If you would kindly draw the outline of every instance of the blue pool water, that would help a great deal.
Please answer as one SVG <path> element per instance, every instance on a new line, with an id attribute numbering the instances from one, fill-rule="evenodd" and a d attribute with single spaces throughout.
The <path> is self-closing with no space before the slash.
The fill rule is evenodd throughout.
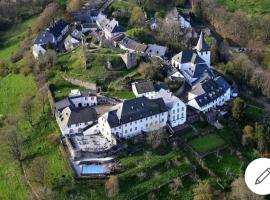
<path id="1" fill-rule="evenodd" d="M 104 170 L 102 165 L 86 165 L 82 167 L 82 174 L 100 174 L 104 173 Z"/>

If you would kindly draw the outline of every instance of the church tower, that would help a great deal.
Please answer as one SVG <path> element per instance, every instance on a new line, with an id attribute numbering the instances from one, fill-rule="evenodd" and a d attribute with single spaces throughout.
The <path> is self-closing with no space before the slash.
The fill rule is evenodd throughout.
<path id="1" fill-rule="evenodd" d="M 205 33 L 201 32 L 199 39 L 195 48 L 194 49 L 201 58 L 209 65 L 211 64 L 211 53 L 209 45 L 207 44 L 204 38 L 204 34 Z"/>

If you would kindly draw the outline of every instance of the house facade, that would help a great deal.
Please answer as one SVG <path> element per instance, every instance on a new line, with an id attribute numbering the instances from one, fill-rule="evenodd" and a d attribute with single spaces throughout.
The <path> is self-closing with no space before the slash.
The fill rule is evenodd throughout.
<path id="1" fill-rule="evenodd" d="M 186 121 L 186 105 L 177 97 L 172 94 L 167 86 L 163 83 L 155 84 L 148 80 L 143 80 L 145 81 L 134 82 L 132 85 L 132 90 L 136 97 L 140 97 L 144 96 L 150 99 L 157 99 L 162 98 L 168 110 L 168 123 L 171 127 L 175 127 L 185 123 Z"/>
<path id="2" fill-rule="evenodd" d="M 69 25 L 64 21 L 61 19 L 60 19 L 48 28 L 45 31 L 38 35 L 34 42 L 32 49 L 33 54 L 35 58 L 38 58 L 38 56 L 43 55 L 47 50 L 47 46 L 50 45 L 51 47 L 52 48 L 56 50 L 58 45 L 62 42 L 69 29 Z"/>
<path id="3" fill-rule="evenodd" d="M 128 138 L 136 136 L 144 132 L 148 132 L 158 130 L 163 127 L 167 125 L 168 115 L 167 108 L 162 98 L 156 99 L 149 99 L 143 96 L 143 97 L 136 98 L 131 100 L 127 100 L 114 107 L 107 113 L 101 116 L 98 120 L 99 128 L 102 134 L 109 140 L 112 136 L 112 134 L 120 138 Z"/>
<path id="4" fill-rule="evenodd" d="M 231 89 L 228 83 L 221 77 L 218 77 L 214 79 L 212 78 L 206 79 L 200 82 L 193 86 L 191 91 L 188 94 L 188 105 L 204 113 L 211 111 L 211 110 L 224 105 L 227 101 L 231 100 Z"/>

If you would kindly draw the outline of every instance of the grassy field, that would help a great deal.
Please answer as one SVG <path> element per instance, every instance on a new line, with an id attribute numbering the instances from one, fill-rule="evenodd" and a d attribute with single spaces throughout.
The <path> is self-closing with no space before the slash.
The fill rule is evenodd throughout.
<path id="1" fill-rule="evenodd" d="M 238 176 L 242 171 L 241 167 L 242 163 L 238 157 L 233 153 L 231 154 L 229 150 L 225 150 L 221 152 L 220 151 L 220 155 L 218 159 L 216 155 L 211 155 L 206 158 L 205 160 L 207 167 L 211 169 L 216 175 L 220 177 L 222 184 L 226 186 L 229 186 L 234 179 L 234 178 Z"/>
<path id="2" fill-rule="evenodd" d="M 7 59 L 14 53 L 16 49 L 19 45 L 20 43 L 28 33 L 29 28 L 32 26 L 35 21 L 36 17 L 33 17 L 29 19 L 24 21 L 21 23 L 16 24 L 6 31 L 2 32 L 0 32 L 0 59 Z"/>
<path id="3" fill-rule="evenodd" d="M 265 14 L 269 15 L 270 13 L 270 7 L 269 0 L 217 0 L 218 3 L 225 6 L 225 7 L 231 11 L 235 11 L 239 9 L 250 14 Z"/>
<path id="4" fill-rule="evenodd" d="M 215 134 L 209 134 L 195 139 L 189 142 L 189 143 L 195 151 L 202 153 L 206 153 L 207 152 L 215 149 L 225 144 L 225 142 L 222 138 Z"/>
<path id="5" fill-rule="evenodd" d="M 0 114 L 2 114 L 6 115 L 6 114 L 18 111 L 19 107 L 19 100 L 24 96 L 34 96 L 37 90 L 34 80 L 32 76 L 28 76 L 26 77 L 22 75 L 15 75 L 11 74 L 6 77 L 1 79 L 0 80 Z"/>

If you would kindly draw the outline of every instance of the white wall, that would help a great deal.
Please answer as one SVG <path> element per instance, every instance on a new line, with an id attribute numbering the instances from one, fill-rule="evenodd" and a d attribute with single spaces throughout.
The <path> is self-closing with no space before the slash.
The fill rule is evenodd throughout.
<path id="1" fill-rule="evenodd" d="M 97 105 L 97 96 L 81 97 L 81 96 L 79 97 L 75 97 L 77 98 L 73 97 L 69 99 L 74 103 L 75 107 L 84 107 L 93 106 Z M 81 105 L 81 106 L 78 105 L 82 104 Z"/>
<path id="2" fill-rule="evenodd" d="M 98 121 L 100 125 L 99 125 L 101 133 L 108 139 L 112 138 L 111 137 L 110 134 L 112 134 L 116 135 L 121 138 L 129 138 L 138 135 L 142 133 L 142 131 L 147 132 L 157 130 L 165 126 L 167 122 L 168 118 L 168 112 L 163 112 L 165 113 L 162 113 L 145 118 L 125 124 L 123 124 L 117 127 L 111 128 L 108 123 L 108 122 L 104 117 L 100 117 Z"/>
<path id="3" fill-rule="evenodd" d="M 186 121 L 186 106 L 180 99 L 179 101 L 174 103 L 174 106 L 170 109 L 168 117 L 168 121 L 170 122 L 171 127 L 175 127 L 185 123 Z"/>

